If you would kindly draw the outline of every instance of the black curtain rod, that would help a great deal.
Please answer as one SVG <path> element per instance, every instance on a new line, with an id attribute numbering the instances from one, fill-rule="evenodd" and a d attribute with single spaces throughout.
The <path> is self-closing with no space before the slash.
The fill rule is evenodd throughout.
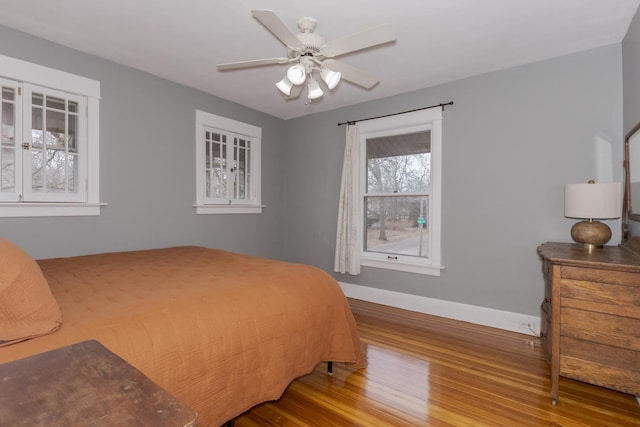
<path id="1" fill-rule="evenodd" d="M 442 103 L 435 105 L 406 111 L 402 112 L 395 113 L 374 117 L 350 121 L 346 122 L 338 123 L 338 127 L 346 124 L 350 125 L 354 124 L 358 122 L 370 120 L 387 117 L 408 113 L 423 110 L 437 107 L 441 107 L 444 111 L 444 107 L 450 105 L 454 105 L 453 101 L 446 103 Z"/>

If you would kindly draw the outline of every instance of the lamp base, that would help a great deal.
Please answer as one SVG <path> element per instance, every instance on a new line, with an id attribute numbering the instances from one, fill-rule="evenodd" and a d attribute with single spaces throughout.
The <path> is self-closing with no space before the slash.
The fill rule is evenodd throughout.
<path id="1" fill-rule="evenodd" d="M 574 241 L 577 243 L 583 244 L 589 247 L 603 247 L 610 239 L 612 234 L 610 228 L 604 223 L 597 221 L 581 221 L 574 224 L 571 229 L 571 235 Z"/>

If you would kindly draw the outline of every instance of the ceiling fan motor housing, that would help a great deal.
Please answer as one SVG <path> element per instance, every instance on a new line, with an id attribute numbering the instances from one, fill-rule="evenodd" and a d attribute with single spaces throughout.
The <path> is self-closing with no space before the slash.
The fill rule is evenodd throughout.
<path id="1" fill-rule="evenodd" d="M 320 54 L 321 49 L 325 44 L 325 39 L 320 35 L 313 33 L 300 33 L 295 36 L 303 43 L 304 47 L 300 54 L 310 54 L 316 56 Z"/>

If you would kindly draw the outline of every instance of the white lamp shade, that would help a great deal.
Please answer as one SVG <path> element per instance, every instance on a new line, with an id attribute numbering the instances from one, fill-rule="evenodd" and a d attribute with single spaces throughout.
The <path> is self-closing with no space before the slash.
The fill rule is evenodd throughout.
<path id="1" fill-rule="evenodd" d="M 290 96 L 293 85 L 286 76 L 282 79 L 282 80 L 277 83 L 276 82 L 276 87 L 284 94 L 287 96 Z"/>
<path id="2" fill-rule="evenodd" d="M 306 71 L 304 66 L 300 64 L 297 64 L 290 67 L 287 72 L 287 77 L 293 85 L 299 85 L 303 84 L 306 79 Z"/>
<path id="3" fill-rule="evenodd" d="M 320 87 L 317 81 L 313 78 L 312 77 L 309 81 L 308 86 L 308 99 L 311 100 L 319 98 L 323 95 L 323 92 Z"/>
<path id="4" fill-rule="evenodd" d="M 323 68 L 321 71 L 321 77 L 331 91 L 333 89 L 339 84 L 341 77 L 341 72 L 336 72 L 327 68 Z"/>
<path id="5" fill-rule="evenodd" d="M 565 217 L 585 219 L 606 219 L 619 218 L 621 209 L 621 189 L 619 181 L 612 183 L 591 183 L 565 184 Z"/>

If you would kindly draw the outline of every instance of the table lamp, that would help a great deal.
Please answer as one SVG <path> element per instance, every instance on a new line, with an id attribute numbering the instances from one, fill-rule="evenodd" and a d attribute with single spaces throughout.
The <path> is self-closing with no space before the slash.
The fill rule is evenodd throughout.
<path id="1" fill-rule="evenodd" d="M 565 196 L 564 211 L 565 217 L 584 219 L 571 227 L 571 236 L 576 243 L 582 244 L 590 248 L 601 247 L 611 239 L 611 229 L 604 223 L 597 221 L 597 219 L 612 219 L 620 217 L 621 206 L 620 183 L 616 182 L 610 183 L 596 183 L 592 179 L 587 183 L 565 184 Z"/>

